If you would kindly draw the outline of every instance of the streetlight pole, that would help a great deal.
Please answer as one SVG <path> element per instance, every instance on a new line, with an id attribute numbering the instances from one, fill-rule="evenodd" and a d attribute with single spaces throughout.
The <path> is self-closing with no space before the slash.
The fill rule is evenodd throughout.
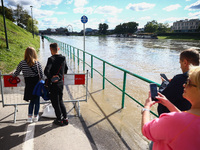
<path id="1" fill-rule="evenodd" d="M 30 6 L 31 8 L 32 21 L 32 34 L 34 39 L 34 31 L 33 26 L 34 28 L 33 18 L 32 7 L 34 6 Z"/>
<path id="2" fill-rule="evenodd" d="M 9 49 L 8 41 L 7 34 L 6 24 L 5 17 L 5 12 L 3 2 L 3 0 L 1 0 L 2 6 L 3 17 L 4 23 L 5 36 L 6 40 L 6 44 L 8 51 Z"/>

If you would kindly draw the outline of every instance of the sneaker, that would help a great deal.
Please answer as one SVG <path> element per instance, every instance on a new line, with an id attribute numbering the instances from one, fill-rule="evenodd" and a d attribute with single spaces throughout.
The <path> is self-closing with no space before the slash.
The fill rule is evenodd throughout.
<path id="1" fill-rule="evenodd" d="M 61 126 L 63 126 L 63 122 L 64 121 L 55 119 L 53 123 L 56 125 Z"/>
<path id="2" fill-rule="evenodd" d="M 68 125 L 68 118 L 66 118 L 62 120 L 64 125 Z"/>
<path id="3" fill-rule="evenodd" d="M 27 122 L 28 123 L 32 123 L 33 121 L 32 122 L 32 117 L 28 117 Z"/>
<path id="4" fill-rule="evenodd" d="M 33 119 L 34 122 L 38 122 L 39 118 L 38 114 L 37 117 L 36 115 Z"/>

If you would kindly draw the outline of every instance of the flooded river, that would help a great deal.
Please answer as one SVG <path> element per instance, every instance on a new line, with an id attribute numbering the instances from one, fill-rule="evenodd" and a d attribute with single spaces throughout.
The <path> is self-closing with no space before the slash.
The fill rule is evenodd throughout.
<path id="1" fill-rule="evenodd" d="M 134 73 L 158 83 L 161 83 L 160 73 L 165 73 L 170 79 L 176 74 L 181 73 L 179 62 L 179 53 L 185 49 L 194 48 L 200 50 L 200 45 L 199 41 L 164 40 L 154 39 L 115 38 L 113 37 L 97 37 L 89 36 L 91 37 L 86 37 L 85 46 L 86 51 L 108 62 Z M 113 136 L 113 143 L 118 144 L 119 149 L 147 149 L 149 141 L 141 135 L 141 131 L 140 127 L 141 117 L 140 111 L 141 107 L 127 96 L 125 96 L 125 105 L 124 109 L 121 109 L 122 97 L 122 92 L 106 81 L 105 90 L 102 90 L 102 77 L 94 71 L 94 77 L 89 79 L 89 84 L 88 88 L 90 93 L 87 103 L 81 103 L 81 113 L 87 123 L 87 126 L 92 130 L 101 128 L 103 136 L 99 135 L 101 139 L 108 134 Z M 148 95 L 149 88 L 149 84 L 127 74 L 126 91 L 127 93 L 143 104 Z M 106 77 L 121 89 L 123 86 L 123 72 L 116 69 L 106 64 Z M 83 50 L 83 37 L 79 36 L 49 36 L 52 38 L 70 45 Z M 50 55 L 49 48 L 46 48 L 50 45 L 45 41 L 45 48 L 40 51 L 40 60 L 45 64 L 46 60 Z M 82 63 L 79 66 L 67 57 L 67 62 L 72 72 L 82 72 Z M 94 59 L 94 68 L 101 72 L 103 67 L 102 62 Z M 90 57 L 86 56 L 86 62 L 90 63 Z M 91 74 L 90 67 L 86 66 L 86 70 L 89 70 L 89 74 Z M 152 109 L 156 114 L 156 104 Z M 106 146 L 99 148 L 102 149 L 106 149 Z M 114 142 L 115 141 L 122 141 L 120 142 Z M 151 117 L 154 118 L 153 114 Z"/>
<path id="2" fill-rule="evenodd" d="M 166 73 L 167 76 L 172 77 L 176 74 L 181 72 L 179 62 L 179 56 L 180 52 L 184 50 L 184 49 L 193 48 L 200 50 L 200 42 L 198 41 L 165 40 L 153 39 L 145 39 L 125 38 L 103 37 L 96 37 L 90 36 L 86 37 L 85 46 L 85 50 L 90 53 L 115 65 L 147 78 L 156 82 L 160 82 L 159 72 Z M 58 40 L 83 50 L 83 37 L 79 36 L 51 36 Z"/>

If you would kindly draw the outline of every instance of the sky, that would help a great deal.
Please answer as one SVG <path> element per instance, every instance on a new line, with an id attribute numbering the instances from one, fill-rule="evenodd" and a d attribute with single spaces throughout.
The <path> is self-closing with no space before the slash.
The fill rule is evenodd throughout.
<path id="1" fill-rule="evenodd" d="M 49 28 L 53 29 L 61 27 L 71 30 L 79 32 L 83 29 L 83 24 L 81 21 L 81 17 L 84 15 L 88 17 L 88 21 L 85 25 L 85 29 L 86 28 L 98 29 L 100 23 L 104 23 L 108 24 L 109 28 L 107 29 L 113 29 L 121 23 L 134 22 L 139 24 L 138 28 L 142 28 L 150 21 L 155 20 L 159 23 L 167 23 L 171 26 L 173 22 L 186 19 L 200 19 L 200 0 L 4 0 L 4 6 L 9 7 L 15 9 L 18 3 L 31 15 L 31 10 L 30 6 L 33 6 L 33 18 L 39 22 L 38 26 L 39 30 L 45 30 Z"/>

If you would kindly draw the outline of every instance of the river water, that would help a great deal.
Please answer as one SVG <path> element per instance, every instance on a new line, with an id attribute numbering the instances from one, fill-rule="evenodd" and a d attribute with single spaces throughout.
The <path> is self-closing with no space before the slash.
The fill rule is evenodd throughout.
<path id="1" fill-rule="evenodd" d="M 137 74 L 154 81 L 160 83 L 160 78 L 159 73 L 165 73 L 169 78 L 173 77 L 176 73 L 181 73 L 179 62 L 179 56 L 180 52 L 184 50 L 184 49 L 193 48 L 200 50 L 200 41 L 173 40 L 167 39 L 168 40 L 162 39 L 163 40 L 155 39 L 145 39 L 125 38 L 103 37 L 86 36 L 85 41 L 85 51 L 90 53 L 115 65 Z M 51 36 L 58 40 L 83 50 L 83 36 Z"/>
<path id="2" fill-rule="evenodd" d="M 158 83 L 161 83 L 160 73 L 165 73 L 170 78 L 177 74 L 181 73 L 179 61 L 179 53 L 185 49 L 194 48 L 200 50 L 200 45 L 199 41 L 171 40 L 147 39 L 122 38 L 106 37 L 101 37 L 87 36 L 85 39 L 85 50 L 90 53 L 108 62 L 134 73 Z M 102 77 L 94 72 L 94 77 L 89 79 L 88 89 L 90 93 L 87 103 L 81 103 L 81 113 L 91 130 L 95 130 L 95 128 L 100 128 L 105 135 L 108 134 L 112 135 L 115 141 L 123 141 L 121 142 L 113 142 L 118 144 L 119 149 L 148 149 L 148 145 L 149 141 L 144 137 L 142 136 L 140 127 L 141 117 L 140 111 L 142 107 L 125 95 L 125 105 L 124 109 L 121 109 L 122 92 L 107 82 L 103 91 L 102 88 Z M 148 95 L 149 88 L 149 84 L 127 74 L 126 91 L 127 93 L 143 104 Z M 123 72 L 116 69 L 106 64 L 106 78 L 107 78 L 116 85 L 121 88 L 123 87 Z M 83 50 L 83 36 L 49 36 L 52 38 L 75 47 Z M 45 39 L 44 48 L 40 50 L 40 60 L 44 66 L 45 65 L 48 57 L 50 57 L 49 44 Z M 74 63 L 67 55 L 67 63 L 72 72 L 82 72 L 82 63 L 78 67 L 76 62 Z M 94 59 L 94 68 L 102 73 L 102 62 Z M 86 62 L 90 63 L 90 57 L 86 57 Z M 156 105 L 152 109 L 156 114 Z M 106 140 L 103 148 L 98 149 L 106 149 Z M 90 69 L 87 65 L 86 68 L 91 73 Z M 99 135 L 99 138 L 103 138 L 103 136 Z M 152 114 L 151 119 L 155 118 Z"/>

